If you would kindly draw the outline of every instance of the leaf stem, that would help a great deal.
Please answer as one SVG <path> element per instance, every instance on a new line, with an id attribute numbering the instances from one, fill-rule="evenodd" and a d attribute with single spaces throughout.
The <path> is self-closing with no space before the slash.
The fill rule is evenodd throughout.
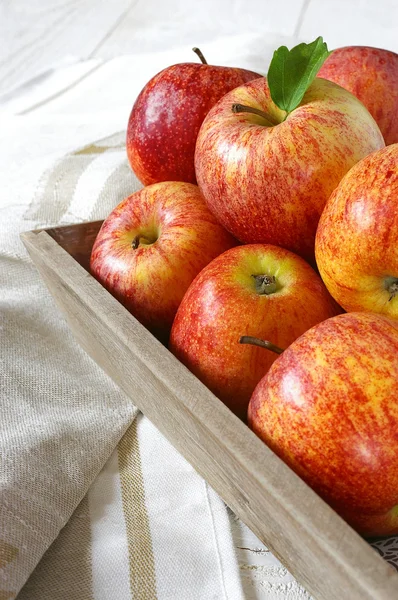
<path id="1" fill-rule="evenodd" d="M 261 117 L 267 121 L 267 126 L 275 126 L 280 123 L 272 118 L 272 117 L 261 110 L 250 106 L 239 104 L 232 104 L 232 113 L 249 113 L 254 114 Z"/>

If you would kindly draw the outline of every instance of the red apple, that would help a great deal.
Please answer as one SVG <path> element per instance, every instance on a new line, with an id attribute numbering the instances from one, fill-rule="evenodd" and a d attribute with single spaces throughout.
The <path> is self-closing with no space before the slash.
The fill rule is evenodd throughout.
<path id="1" fill-rule="evenodd" d="M 102 225 L 93 247 L 91 257 L 91 270 L 94 276 L 142 323 L 161 338 L 167 337 L 178 306 L 189 285 L 202 268 L 218 255 L 236 244 L 236 240 L 222 228 L 208 209 L 196 185 L 179 182 L 164 182 L 146 187 L 123 200 L 111 213 Z"/>
<path id="2" fill-rule="evenodd" d="M 257 347 L 238 344 L 239 338 L 245 335 L 266 337 L 284 348 L 314 324 L 338 313 L 338 309 L 319 277 L 303 259 L 286 250 L 270 245 L 247 245 L 233 248 L 215 259 L 201 272 L 190 286 L 181 303 L 173 325 L 170 337 L 170 350 L 235 413 L 242 418 L 246 416 L 249 399 L 256 385 L 275 359 L 273 354 Z"/>
<path id="3" fill-rule="evenodd" d="M 316 259 L 321 276 L 333 297 L 348 311 L 370 311 L 384 314 L 398 320 L 398 144 L 394 144 L 368 156 L 350 170 L 330 197 L 320 220 L 316 238 Z"/>
<path id="4" fill-rule="evenodd" d="M 383 135 L 386 144 L 398 143 L 398 54 L 387 50 L 375 48 L 358 46 L 340 48 L 332 52 L 320 70 L 319 76 L 334 82 L 340 85 L 352 93 L 364 104 L 376 121 Z"/>
<path id="5" fill-rule="evenodd" d="M 266 78 L 261 78 L 239 87 L 222 98 L 208 114 L 199 132 L 196 148 L 195 161 L 198 184 L 210 208 L 222 224 L 241 241 L 247 243 L 266 242 L 287 248 L 310 260 L 313 260 L 315 234 L 319 218 L 329 196 L 346 172 L 367 154 L 384 146 L 383 138 L 374 120 L 362 104 L 350 93 L 333 83 L 316 78 L 306 92 L 299 106 L 287 115 L 272 102 Z M 233 105 L 248 107 L 261 112 L 263 116 L 246 112 L 233 113 Z"/>
<path id="6" fill-rule="evenodd" d="M 145 185 L 163 181 L 182 181 L 196 183 L 194 167 L 194 154 L 196 139 L 200 126 L 209 110 L 221 97 L 234 88 L 261 75 L 242 69 L 229 67 L 213 66 L 207 64 L 183 63 L 168 67 L 152 78 L 142 90 L 134 105 L 129 119 L 127 133 L 127 154 L 131 167 L 140 181 Z"/>
<path id="7" fill-rule="evenodd" d="M 367 313 L 347 313 L 327 320 L 313 327 L 292 344 L 275 362 L 256 388 L 250 401 L 248 413 L 249 424 L 257 435 L 359 532 L 368 536 L 398 534 L 398 403 L 396 397 L 398 374 L 398 323 L 381 316 Z"/>

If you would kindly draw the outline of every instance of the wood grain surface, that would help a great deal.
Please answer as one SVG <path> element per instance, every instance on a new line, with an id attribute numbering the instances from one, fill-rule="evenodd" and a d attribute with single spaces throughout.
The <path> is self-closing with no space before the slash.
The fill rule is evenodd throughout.
<path id="1" fill-rule="evenodd" d="M 131 0 L 76 0 L 42 0 L 38 2 L 26 0 L 15 0 L 11 2 L 0 2 L 0 92 L 16 87 L 24 82 L 44 73 L 48 70 L 66 63 L 93 57 L 112 32 L 119 24 L 132 4 Z"/>
<path id="2" fill-rule="evenodd" d="M 82 266 L 88 271 L 89 269 L 91 249 L 101 226 L 104 221 L 96 221 L 94 222 L 78 224 L 73 226 L 49 228 L 45 231 Z"/>
<path id="3" fill-rule="evenodd" d="M 213 487 L 233 510 L 317 599 L 324 600 L 391 600 L 398 597 L 398 574 L 356 533 L 267 447 L 129 313 L 56 241 L 67 242 L 68 251 L 77 256 L 84 254 L 82 228 L 79 224 L 76 235 L 76 249 L 72 250 L 73 226 L 68 229 L 24 233 L 22 239 L 38 269 L 80 344 L 129 396 L 134 404 L 139 407 L 178 450 Z"/>
<path id="4" fill-rule="evenodd" d="M 382 0 L 375 2 L 360 0 L 285 0 L 281 11 L 271 0 L 248 0 L 244 3 L 227 0 L 185 0 L 170 0 L 166 3 L 159 0 L 44 0 L 37 2 L 26 0 L 3 0 L 0 4 L 0 94 L 66 63 L 96 58 L 106 60 L 124 54 L 160 51 L 180 46 L 189 48 L 200 43 L 205 45 L 214 38 L 245 33 L 254 35 L 290 38 L 297 41 L 310 41 L 323 34 L 330 48 L 355 44 L 376 46 L 398 52 L 398 3 L 394 0 Z"/>

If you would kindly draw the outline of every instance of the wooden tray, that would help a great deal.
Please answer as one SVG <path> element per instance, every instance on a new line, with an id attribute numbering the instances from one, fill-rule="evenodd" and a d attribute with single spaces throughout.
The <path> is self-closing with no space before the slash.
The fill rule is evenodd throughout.
<path id="1" fill-rule="evenodd" d="M 268 547 L 315 598 L 327 600 L 392 600 L 398 597 L 398 573 L 267 447 L 117 301 L 88 273 L 88 265 L 91 247 L 102 222 L 90 223 L 23 233 L 22 239 L 39 271 L 80 344 L 207 481 L 231 508 Z"/>

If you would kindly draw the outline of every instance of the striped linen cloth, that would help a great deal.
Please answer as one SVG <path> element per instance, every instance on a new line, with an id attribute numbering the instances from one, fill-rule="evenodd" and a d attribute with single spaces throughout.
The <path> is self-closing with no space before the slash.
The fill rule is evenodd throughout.
<path id="1" fill-rule="evenodd" d="M 200 598 L 207 599 L 239 599 L 244 597 L 229 529 L 228 515 L 221 500 L 155 429 L 147 419 L 139 415 L 127 431 L 87 494 L 58 538 L 43 558 L 18 597 L 19 600 L 126 600 L 131 598 L 154 599 Z"/>

